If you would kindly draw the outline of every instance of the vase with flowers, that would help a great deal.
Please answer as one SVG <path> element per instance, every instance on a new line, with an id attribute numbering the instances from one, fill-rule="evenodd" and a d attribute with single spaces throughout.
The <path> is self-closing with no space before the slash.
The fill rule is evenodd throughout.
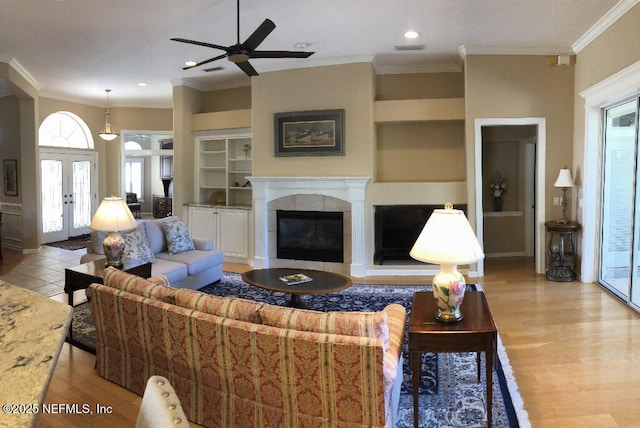
<path id="1" fill-rule="evenodd" d="M 490 186 L 490 193 L 493 199 L 494 211 L 498 212 L 502 211 L 503 196 L 506 192 L 507 185 L 505 179 L 498 174 L 494 182 Z"/>

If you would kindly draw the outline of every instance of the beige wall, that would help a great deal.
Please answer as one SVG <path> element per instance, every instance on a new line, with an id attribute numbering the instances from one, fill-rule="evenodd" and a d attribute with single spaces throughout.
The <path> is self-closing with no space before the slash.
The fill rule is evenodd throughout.
<path id="1" fill-rule="evenodd" d="M 252 98 L 253 132 L 253 155 L 255 160 L 253 174 L 259 176 L 372 176 L 374 167 L 374 126 L 373 122 L 374 74 L 370 63 L 353 64 L 311 68 L 264 73 L 253 78 Z M 273 118 L 275 113 L 326 109 L 345 109 L 345 156 L 318 156 L 274 157 L 274 133 Z"/>
<path id="2" fill-rule="evenodd" d="M 583 49 L 576 57 L 575 74 L 575 113 L 573 118 L 574 124 L 574 142 L 573 151 L 575 180 L 578 187 L 575 192 L 577 198 L 582 197 L 580 188 L 581 176 L 584 169 L 585 117 L 584 100 L 579 94 L 590 87 L 640 60 L 640 5 L 637 5 L 620 19 L 599 37 Z M 582 217 L 578 212 L 578 220 Z"/>
<path id="3" fill-rule="evenodd" d="M 251 86 L 219 90 L 203 93 L 201 104 L 201 110 L 197 113 L 250 109 L 251 107 L 251 99 L 252 90 Z"/>
<path id="4" fill-rule="evenodd" d="M 475 140 L 474 121 L 480 118 L 508 118 L 541 117 L 546 119 L 546 175 L 544 183 L 537 183 L 548 189 L 552 189 L 559 170 L 564 166 L 572 166 L 573 116 L 573 104 L 574 70 L 573 66 L 549 67 L 544 56 L 488 56 L 468 55 L 466 61 L 466 143 L 467 177 L 470 196 L 475 194 L 474 144 Z M 546 218 L 561 217 L 561 210 L 547 201 L 545 213 Z M 469 199 L 469 213 L 475 218 L 475 201 Z"/>
<path id="5" fill-rule="evenodd" d="M 385 75 L 380 75 L 376 77 L 376 100 L 385 100 L 447 98 L 464 98 L 464 72 L 444 72 L 442 73 L 417 73 Z"/>
<path id="6" fill-rule="evenodd" d="M 0 97 L 0 157 L 2 160 L 9 159 L 15 159 L 20 160 L 21 152 L 20 142 L 19 113 L 19 99 L 14 96 Z M 18 196 L 10 196 L 4 195 L 4 191 L 0 191 L 0 202 L 15 203 L 20 203 L 22 198 L 22 183 L 20 179 L 18 182 Z M 0 180 L 3 184 L 5 180 Z"/>

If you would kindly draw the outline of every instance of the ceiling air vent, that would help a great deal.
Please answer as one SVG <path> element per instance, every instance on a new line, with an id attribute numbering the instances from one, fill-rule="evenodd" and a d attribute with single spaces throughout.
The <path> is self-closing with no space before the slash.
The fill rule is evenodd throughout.
<path id="1" fill-rule="evenodd" d="M 394 49 L 398 51 L 417 51 L 422 50 L 426 47 L 425 46 L 424 44 L 419 44 L 415 45 L 398 45 L 394 46 Z"/>

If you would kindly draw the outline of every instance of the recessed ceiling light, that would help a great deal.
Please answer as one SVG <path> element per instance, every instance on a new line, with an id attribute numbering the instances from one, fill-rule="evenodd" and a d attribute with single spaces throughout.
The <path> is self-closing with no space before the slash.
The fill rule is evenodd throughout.
<path id="1" fill-rule="evenodd" d="M 419 33 L 415 31 L 408 31 L 404 33 L 404 37 L 408 39 L 415 39 L 419 37 Z"/>
<path id="2" fill-rule="evenodd" d="M 186 63 L 185 61 L 185 66 L 190 67 L 192 67 L 196 65 L 198 63 L 195 61 L 187 61 Z"/>
<path id="3" fill-rule="evenodd" d="M 138 86 L 143 87 L 149 86 L 148 85 L 148 83 L 146 82 L 141 82 L 143 81 L 139 82 L 138 81 Z"/>

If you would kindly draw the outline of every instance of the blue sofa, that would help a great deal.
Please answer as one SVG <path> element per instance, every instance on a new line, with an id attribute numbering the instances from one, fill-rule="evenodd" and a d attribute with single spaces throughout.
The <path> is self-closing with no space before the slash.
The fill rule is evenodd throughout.
<path id="1" fill-rule="evenodd" d="M 161 223 L 179 221 L 178 217 L 172 216 L 160 219 L 143 219 L 137 221 L 139 228 L 143 233 L 155 257 L 155 262 L 152 263 L 152 276 L 161 275 L 167 276 L 172 287 L 181 288 L 197 289 L 220 280 L 222 276 L 223 251 L 215 250 L 212 241 L 192 238 L 195 250 L 187 251 L 171 255 L 168 253 L 167 242 L 163 228 Z M 82 263 L 105 257 L 102 243 L 107 233 L 91 231 L 91 243 L 87 247 L 87 253 L 80 258 Z M 126 247 L 124 256 L 129 256 Z"/>

